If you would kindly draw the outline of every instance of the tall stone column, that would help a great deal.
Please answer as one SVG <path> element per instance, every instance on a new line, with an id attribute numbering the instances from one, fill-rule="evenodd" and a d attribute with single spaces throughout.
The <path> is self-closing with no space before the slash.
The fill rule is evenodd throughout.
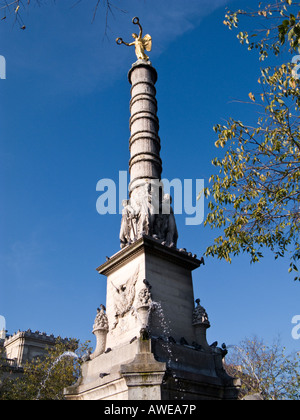
<path id="1" fill-rule="evenodd" d="M 164 194 L 163 187 L 161 183 L 162 165 L 160 154 L 159 121 L 157 115 L 157 105 L 155 84 L 157 80 L 157 73 L 149 61 L 138 60 L 129 71 L 128 78 L 131 85 L 130 118 L 130 139 L 129 144 L 130 152 L 129 173 L 130 171 L 129 200 L 123 203 L 124 207 L 120 235 L 121 249 L 129 245 L 145 235 L 151 236 L 168 246 L 176 247 L 178 235 L 174 214 L 171 205 L 171 199 L 168 194 Z"/>
<path id="2" fill-rule="evenodd" d="M 130 124 L 130 160 L 129 164 L 130 178 L 129 194 L 131 198 L 137 195 L 135 190 L 151 180 L 160 180 L 162 171 L 162 162 L 160 157 L 160 153 L 159 122 L 157 115 L 157 105 L 155 84 L 157 80 L 157 72 L 148 62 L 138 61 L 130 70 L 128 76 L 129 81 L 132 86 L 131 90 L 130 113 L 131 111 Z"/>

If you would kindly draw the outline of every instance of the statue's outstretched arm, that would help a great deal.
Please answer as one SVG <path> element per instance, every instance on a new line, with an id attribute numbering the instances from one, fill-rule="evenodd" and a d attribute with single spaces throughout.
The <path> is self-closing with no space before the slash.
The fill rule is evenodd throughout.
<path id="1" fill-rule="evenodd" d="M 125 44 L 127 46 L 131 46 L 135 45 L 135 42 L 129 43 L 124 42 L 122 38 L 118 38 L 117 37 L 116 42 L 118 45 Z"/>
<path id="2" fill-rule="evenodd" d="M 138 17 L 134 17 L 132 21 L 134 25 L 135 24 L 137 24 L 138 25 L 140 30 L 139 37 L 141 40 L 143 33 L 142 26 L 140 24 L 139 19 Z"/>

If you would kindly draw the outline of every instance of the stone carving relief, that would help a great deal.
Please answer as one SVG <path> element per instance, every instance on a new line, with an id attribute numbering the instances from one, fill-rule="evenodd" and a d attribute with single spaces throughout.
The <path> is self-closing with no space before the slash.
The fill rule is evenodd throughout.
<path id="1" fill-rule="evenodd" d="M 138 279 L 139 271 L 139 266 L 133 276 L 128 279 L 125 283 L 118 287 L 117 287 L 111 282 L 113 289 L 113 295 L 115 315 L 115 320 L 112 329 L 116 328 L 120 318 L 124 317 L 124 315 L 128 313 L 132 308 L 136 293 L 135 286 Z"/>
<path id="2" fill-rule="evenodd" d="M 98 307 L 97 310 L 97 314 L 94 323 L 93 329 L 93 333 L 96 337 L 97 342 L 96 347 L 94 353 L 90 355 L 90 359 L 92 360 L 102 354 L 105 350 L 107 334 L 109 329 L 108 318 L 105 312 L 106 310 L 105 306 L 101 304 L 99 309 Z"/>
<path id="3" fill-rule="evenodd" d="M 140 291 L 137 297 L 136 307 L 136 311 L 137 319 L 140 321 L 141 325 L 141 334 L 144 334 L 148 328 L 148 323 L 153 301 L 152 300 L 151 288 L 152 288 L 148 281 L 144 278 L 143 282 L 145 286 Z"/>
<path id="4" fill-rule="evenodd" d="M 162 244 L 171 247 L 177 247 L 178 233 L 174 213 L 171 206 L 172 200 L 169 194 L 165 194 L 160 199 L 160 189 L 157 183 L 151 183 L 147 182 L 142 186 L 138 187 L 134 192 L 130 200 L 124 200 L 120 234 L 120 242 L 121 248 L 128 246 L 144 235 L 149 235 L 156 239 L 160 240 Z"/>
<path id="5" fill-rule="evenodd" d="M 151 306 L 152 300 L 151 290 L 151 286 L 147 280 L 144 280 L 145 287 L 139 292 L 137 299 L 137 306 L 138 308 L 143 307 L 147 307 Z"/>
<path id="6" fill-rule="evenodd" d="M 204 325 L 208 327 L 210 326 L 210 324 L 206 310 L 200 305 L 200 299 L 196 299 L 196 301 L 195 301 L 197 305 L 193 312 L 193 325 Z"/>
<path id="7" fill-rule="evenodd" d="M 106 316 L 105 310 L 106 310 L 104 305 L 101 304 L 99 309 L 98 307 L 97 310 L 97 314 L 94 322 L 93 331 L 100 329 L 109 331 L 108 330 L 109 328 L 107 314 Z"/>

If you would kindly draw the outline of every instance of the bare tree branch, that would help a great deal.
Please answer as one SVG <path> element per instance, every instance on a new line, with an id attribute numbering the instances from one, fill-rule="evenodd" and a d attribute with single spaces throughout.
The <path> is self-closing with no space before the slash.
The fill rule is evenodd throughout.
<path id="1" fill-rule="evenodd" d="M 14 23 L 18 23 L 21 29 L 26 29 L 26 27 L 22 17 L 22 11 L 30 8 L 34 4 L 39 6 L 43 6 L 43 4 L 49 3 L 49 0 L 4 0 L 0 0 L 0 12 L 2 16 L 0 20 L 5 20 L 9 17 L 13 17 Z M 100 6 L 102 5 L 105 11 L 105 34 L 106 36 L 109 20 L 109 16 L 113 14 L 113 8 L 121 12 L 125 13 L 126 11 L 121 9 L 117 6 L 110 0 L 94 0 L 95 4 L 92 19 L 92 24 L 95 20 L 96 16 L 99 11 Z M 71 8 L 75 7 L 84 0 L 76 0 L 71 6 Z M 55 3 L 57 0 L 50 0 L 50 1 Z"/>

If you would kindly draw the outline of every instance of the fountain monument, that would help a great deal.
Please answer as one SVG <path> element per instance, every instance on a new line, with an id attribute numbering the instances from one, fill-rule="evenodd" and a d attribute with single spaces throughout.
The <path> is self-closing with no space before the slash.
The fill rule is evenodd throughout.
<path id="1" fill-rule="evenodd" d="M 97 342 L 96 348 L 82 367 L 82 376 L 75 385 L 64 390 L 67 400 L 149 400 L 236 399 L 239 386 L 236 380 L 227 375 L 223 367 L 223 359 L 227 351 L 225 346 L 219 348 L 216 343 L 208 345 L 205 332 L 211 326 L 206 311 L 194 297 L 192 277 L 192 271 L 200 267 L 201 261 L 193 254 L 177 247 L 178 233 L 170 196 L 164 193 L 161 182 L 162 166 L 160 155 L 159 121 L 157 115 L 156 89 L 157 73 L 145 52 L 151 51 L 152 39 L 150 35 L 144 35 L 138 17 L 132 20 L 139 29 L 139 34 L 133 34 L 133 42 L 127 43 L 121 38 L 116 39 L 119 45 L 134 46 L 137 58 L 127 76 L 131 85 L 130 116 L 130 138 L 129 142 L 130 156 L 129 168 L 130 174 L 129 199 L 124 201 L 120 233 L 120 250 L 97 268 L 98 273 L 107 277 L 107 292 L 106 305 L 101 305 L 97 312 L 93 329 Z"/>

